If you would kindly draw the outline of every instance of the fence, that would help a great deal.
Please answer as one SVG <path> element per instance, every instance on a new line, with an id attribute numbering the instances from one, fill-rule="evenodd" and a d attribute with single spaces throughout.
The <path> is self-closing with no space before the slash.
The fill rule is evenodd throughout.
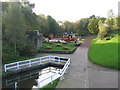
<path id="1" fill-rule="evenodd" d="M 34 65 L 34 64 L 38 65 L 43 64 L 47 62 L 49 62 L 49 63 L 53 61 L 56 61 L 53 63 L 57 63 L 60 64 L 61 62 L 65 62 L 67 61 L 61 59 L 67 59 L 65 60 L 70 59 L 65 57 L 51 56 L 43 56 L 45 57 L 41 57 L 27 60 L 23 61 L 16 62 L 8 64 L 5 64 L 4 67 L 4 71 L 7 72 L 7 70 L 12 70 L 10 69 L 14 70 L 23 69 L 21 68 L 30 67 Z"/>
<path id="2" fill-rule="evenodd" d="M 14 70 L 23 69 L 22 67 L 26 66 L 24 67 L 28 66 L 26 67 L 31 67 L 34 65 L 32 64 L 40 65 L 46 63 L 52 63 L 50 62 L 60 64 L 65 63 L 64 66 L 61 71 L 58 72 L 53 75 L 50 76 L 45 78 L 46 79 L 40 80 L 42 81 L 37 81 L 38 85 L 38 88 L 41 88 L 50 83 L 52 84 L 54 80 L 55 80 L 63 76 L 67 69 L 70 64 L 70 58 L 65 57 L 53 56 L 43 56 L 45 57 L 41 57 L 27 60 L 23 61 L 16 62 L 8 64 L 5 64 L 4 67 L 5 72 L 7 72 L 7 70 L 14 69 Z M 49 80 L 48 79 L 50 80 L 46 83 L 42 85 L 42 82 Z M 61 74 L 57 77 L 54 77 L 58 74 Z"/>
<path id="3" fill-rule="evenodd" d="M 58 72 L 53 75 L 50 76 L 40 81 L 38 81 L 38 88 L 41 88 L 45 86 L 50 83 L 52 84 L 54 80 L 55 80 L 63 76 L 66 71 L 66 70 L 70 64 L 70 58 L 69 58 L 61 71 Z M 46 81 L 45 80 L 48 82 L 46 83 L 42 85 L 41 86 L 42 82 Z M 53 76 L 57 76 L 55 75 L 60 74 L 60 76 L 56 77 Z M 54 77 L 54 78 L 53 79 L 53 77 Z M 49 80 L 48 81 L 48 79 L 49 79 Z"/>
<path id="4" fill-rule="evenodd" d="M 51 69 L 47 68 L 45 69 L 43 69 L 42 72 L 39 73 L 39 71 L 31 72 L 30 72 L 26 74 L 20 75 L 14 76 L 16 77 L 6 79 L 6 86 L 8 86 L 14 84 L 16 82 L 20 82 L 34 77 L 37 77 L 43 74 L 46 74 L 46 70 L 48 73 L 52 70 L 54 70 L 54 69 L 49 68 Z M 58 69 L 57 71 L 59 71 Z M 53 72 L 54 71 L 52 71 L 52 72 Z"/>

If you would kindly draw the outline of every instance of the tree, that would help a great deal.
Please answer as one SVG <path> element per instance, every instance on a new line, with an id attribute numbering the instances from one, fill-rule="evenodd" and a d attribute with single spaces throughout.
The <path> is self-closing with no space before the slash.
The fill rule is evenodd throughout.
<path id="1" fill-rule="evenodd" d="M 108 16 L 108 18 L 114 18 L 114 14 L 112 9 L 110 9 L 107 14 Z"/>
<path id="2" fill-rule="evenodd" d="M 64 21 L 63 25 L 64 27 L 65 32 L 70 33 L 74 31 L 74 27 L 73 23 L 68 21 Z"/>
<path id="3" fill-rule="evenodd" d="M 113 28 L 114 23 L 113 18 L 114 17 L 113 14 L 114 16 L 113 11 L 111 8 L 108 12 L 108 18 L 106 18 L 105 23 L 106 24 L 109 26 L 109 30 L 112 30 Z"/>
<path id="4" fill-rule="evenodd" d="M 75 22 L 74 23 L 74 29 L 78 36 L 79 34 L 80 36 L 80 20 L 79 20 Z"/>
<path id="5" fill-rule="evenodd" d="M 114 19 L 114 23 L 113 27 L 116 31 L 117 30 L 120 28 L 120 17 L 115 17 Z"/>
<path id="6" fill-rule="evenodd" d="M 48 14 L 47 19 L 49 26 L 49 33 L 51 33 L 55 35 L 59 34 L 57 32 L 57 24 L 58 24 L 55 19 L 54 19 L 49 15 Z"/>
<path id="7" fill-rule="evenodd" d="M 101 19 L 98 24 L 99 25 L 99 29 L 98 38 L 101 40 L 103 40 L 106 35 L 107 35 L 108 31 L 108 25 L 107 25 L 103 23 L 102 23 Z"/>
<path id="8" fill-rule="evenodd" d="M 89 20 L 86 18 L 82 18 L 80 21 L 80 34 L 83 35 L 87 35 L 89 31 L 88 30 L 87 25 L 88 27 Z"/>
<path id="9" fill-rule="evenodd" d="M 2 2 L 2 13 L 8 12 L 9 3 L 7 2 Z"/>
<path id="10" fill-rule="evenodd" d="M 99 19 L 97 18 L 92 17 L 94 18 L 90 19 L 90 21 L 88 25 L 88 29 L 90 33 L 95 34 L 99 33 L 98 32 L 98 23 Z"/>
<path id="11" fill-rule="evenodd" d="M 40 31 L 43 35 L 47 37 L 49 34 L 49 24 L 47 20 L 47 17 L 44 15 L 42 14 L 38 16 L 38 17 L 40 24 L 40 29 L 41 27 Z"/>
<path id="12" fill-rule="evenodd" d="M 24 4 L 26 5 L 22 6 L 22 11 L 24 15 L 25 22 L 26 24 L 27 30 L 40 30 L 40 22 L 38 21 L 38 17 L 35 13 L 34 14 L 32 10 L 33 6 L 29 6 L 32 4 Z"/>
<path id="13" fill-rule="evenodd" d="M 93 15 L 89 17 L 89 19 L 96 18 L 96 17 L 97 16 Z"/>
<path id="14" fill-rule="evenodd" d="M 13 46 L 14 48 L 15 53 L 17 50 L 18 49 L 20 49 L 24 47 L 25 43 L 25 30 L 26 30 L 25 26 L 22 12 L 20 6 L 19 7 L 18 3 L 13 2 L 15 3 L 10 3 L 8 10 L 8 12 L 6 16 L 7 17 L 6 20 L 6 26 L 5 24 L 6 29 L 5 33 L 4 36 L 5 34 L 5 39 L 3 40 L 7 40 L 9 45 Z"/>

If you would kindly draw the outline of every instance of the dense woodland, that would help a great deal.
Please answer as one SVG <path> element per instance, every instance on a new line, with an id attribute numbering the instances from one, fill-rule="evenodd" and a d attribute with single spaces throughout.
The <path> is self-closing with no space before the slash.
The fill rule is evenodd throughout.
<path id="1" fill-rule="evenodd" d="M 32 8 L 33 9 L 35 5 L 28 2 L 2 2 L 2 30 L 3 48 L 3 61 L 20 58 L 21 56 L 22 51 L 26 49 L 26 50 L 33 47 L 30 45 L 32 44 L 26 43 L 26 32 L 29 30 L 39 30 L 40 34 L 44 37 L 48 37 L 48 36 L 51 32 L 54 36 L 58 37 L 61 36 L 62 33 L 66 32 L 68 33 L 73 32 L 77 34 L 77 36 L 94 35 L 98 35 L 98 36 L 100 40 L 104 39 L 104 37 L 108 35 L 112 30 L 116 30 L 120 29 L 119 21 L 120 23 L 120 21 L 118 17 L 114 17 L 113 11 L 111 9 L 108 13 L 108 18 L 101 17 L 93 15 L 88 18 L 80 18 L 82 19 L 75 21 L 77 22 L 61 21 L 57 21 L 51 16 L 50 15 L 46 16 L 42 14 L 41 15 L 37 15 L 33 12 Z"/>

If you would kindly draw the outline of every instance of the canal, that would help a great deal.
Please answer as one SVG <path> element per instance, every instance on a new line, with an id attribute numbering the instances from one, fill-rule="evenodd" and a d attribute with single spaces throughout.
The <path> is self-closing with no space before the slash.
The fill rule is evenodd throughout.
<path id="1" fill-rule="evenodd" d="M 11 89 L 16 90 L 15 87 L 19 88 L 19 90 L 23 90 L 21 89 L 25 88 L 25 90 L 30 90 L 34 88 L 38 88 L 38 86 L 37 82 L 42 80 L 49 76 L 53 75 L 61 70 L 62 70 L 63 66 L 58 66 L 60 67 L 56 66 L 46 66 L 46 67 L 39 69 L 34 70 L 30 70 L 26 72 L 21 73 L 8 77 L 2 79 L 2 88 L 3 90 L 6 89 L 10 88 Z M 45 82 L 40 84 L 41 85 L 45 86 L 43 85 L 47 83 L 48 81 L 49 83 L 49 78 L 48 80 L 44 81 Z M 60 76 L 59 72 L 58 74 L 57 74 L 53 77 L 56 78 Z"/>

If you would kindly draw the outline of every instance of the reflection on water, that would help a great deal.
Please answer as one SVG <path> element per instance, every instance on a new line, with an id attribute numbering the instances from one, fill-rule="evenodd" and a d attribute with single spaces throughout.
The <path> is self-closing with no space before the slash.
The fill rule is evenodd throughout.
<path id="1" fill-rule="evenodd" d="M 3 86 L 2 84 L 2 88 L 14 88 L 15 86 L 16 81 L 17 83 L 17 85 L 20 89 L 19 90 L 23 88 L 26 88 L 26 90 L 28 89 L 29 90 L 33 88 L 38 86 L 36 81 L 40 81 L 46 78 L 47 77 L 48 77 L 60 71 L 62 69 L 58 67 L 47 67 L 41 70 L 41 69 L 38 70 L 28 71 L 24 73 L 19 74 L 6 78 L 5 77 L 2 81 Z M 46 82 L 42 83 L 45 84 Z M 57 74 L 56 78 L 58 76 Z M 49 78 L 48 81 L 47 82 L 49 82 Z"/>

